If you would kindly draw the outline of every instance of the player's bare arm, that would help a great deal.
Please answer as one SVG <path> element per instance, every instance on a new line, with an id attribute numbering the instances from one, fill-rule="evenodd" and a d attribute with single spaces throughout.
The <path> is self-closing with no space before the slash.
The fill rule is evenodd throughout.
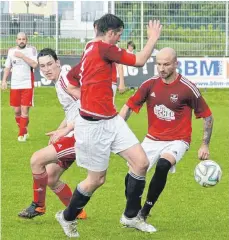
<path id="1" fill-rule="evenodd" d="M 120 111 L 119 114 L 126 122 L 130 116 L 132 112 L 132 110 L 125 104 Z"/>
<path id="2" fill-rule="evenodd" d="M 2 80 L 1 87 L 3 90 L 7 89 L 7 79 L 10 73 L 10 68 L 4 68 L 4 72 Z"/>
<path id="3" fill-rule="evenodd" d="M 69 94 L 77 98 L 78 99 L 80 99 L 80 88 L 69 83 L 67 87 L 67 90 Z"/>
<path id="4" fill-rule="evenodd" d="M 209 155 L 209 145 L 211 137 L 213 126 L 213 117 L 212 115 L 203 119 L 204 123 L 204 127 L 203 138 L 202 144 L 198 152 L 198 156 L 200 160 L 204 160 L 208 159 Z"/>
<path id="5" fill-rule="evenodd" d="M 66 127 L 67 126 L 67 122 L 65 118 L 60 124 L 58 128 L 57 127 L 57 131 L 58 129 L 62 129 Z M 51 135 L 49 140 L 48 145 L 52 144 L 54 142 L 53 137 L 55 135 Z"/>
<path id="6" fill-rule="evenodd" d="M 59 139 L 62 137 L 66 136 L 69 133 L 74 129 L 74 123 L 72 122 L 73 123 L 68 123 L 66 127 L 59 129 L 58 129 L 54 131 L 49 132 L 44 135 L 49 136 L 50 136 L 51 140 L 52 138 L 52 143 L 54 143 Z"/>
<path id="7" fill-rule="evenodd" d="M 208 117 L 203 119 L 204 121 L 204 129 L 203 144 L 208 145 L 209 145 L 211 137 L 213 126 L 213 119 L 212 115 Z"/>
<path id="8" fill-rule="evenodd" d="M 29 58 L 22 53 L 18 51 L 15 51 L 14 56 L 20 58 L 24 61 L 30 66 L 35 69 L 37 67 L 38 63 L 35 61 Z"/>
<path id="9" fill-rule="evenodd" d="M 118 70 L 119 78 L 119 83 L 118 90 L 119 88 L 119 93 L 121 93 L 121 94 L 125 92 L 126 89 L 124 79 L 124 72 L 123 65 L 121 64 L 116 64 L 117 70 Z"/>
<path id="10" fill-rule="evenodd" d="M 155 21 L 150 20 L 148 25 L 147 28 L 147 32 L 148 40 L 145 46 L 140 52 L 136 54 L 136 61 L 135 66 L 141 67 L 144 66 L 144 65 L 151 55 L 158 40 L 161 34 L 162 26 L 159 20 L 153 20 Z"/>

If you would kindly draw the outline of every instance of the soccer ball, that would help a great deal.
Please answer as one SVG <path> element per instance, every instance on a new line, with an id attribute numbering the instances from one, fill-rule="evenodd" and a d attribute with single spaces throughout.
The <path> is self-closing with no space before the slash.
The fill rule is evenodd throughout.
<path id="1" fill-rule="evenodd" d="M 211 160 L 203 160 L 205 161 L 201 161 L 196 167 L 194 171 L 194 176 L 197 183 L 204 187 L 211 187 L 216 185 L 220 180 L 222 175 L 222 171 L 219 165 L 215 162 Z"/>

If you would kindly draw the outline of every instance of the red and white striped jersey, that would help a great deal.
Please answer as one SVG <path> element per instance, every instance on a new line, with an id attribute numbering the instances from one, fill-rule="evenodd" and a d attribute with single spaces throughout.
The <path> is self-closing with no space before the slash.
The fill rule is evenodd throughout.
<path id="1" fill-rule="evenodd" d="M 12 72 L 11 79 L 11 89 L 29 89 L 34 87 L 34 75 L 33 70 L 30 65 L 26 63 L 23 59 L 15 57 L 14 55 L 16 51 L 18 51 L 22 53 L 27 57 L 35 61 L 37 61 L 37 51 L 35 47 L 28 45 L 23 49 L 21 49 L 17 47 L 11 48 L 8 51 L 7 60 L 6 58 L 5 67 L 7 68 L 11 68 Z"/>
<path id="2" fill-rule="evenodd" d="M 59 101 L 63 108 L 67 122 L 72 122 L 77 114 L 78 114 L 78 110 L 80 106 L 79 100 L 67 92 L 67 87 L 69 82 L 66 76 L 67 76 L 68 72 L 65 70 L 61 70 L 58 80 L 55 82 L 55 86 L 57 94 Z"/>
<path id="3" fill-rule="evenodd" d="M 179 74 L 177 78 L 173 83 L 169 84 L 164 83 L 160 77 L 154 77 L 144 82 L 133 96 L 128 100 L 127 104 L 133 111 L 138 112 L 145 102 L 147 106 L 148 120 L 148 132 L 147 137 L 154 140 L 165 141 L 178 140 L 182 140 L 187 142 L 191 142 L 192 122 L 192 109 L 197 119 L 198 118 L 204 118 L 210 116 L 211 112 L 209 108 L 197 87 L 191 82 Z"/>

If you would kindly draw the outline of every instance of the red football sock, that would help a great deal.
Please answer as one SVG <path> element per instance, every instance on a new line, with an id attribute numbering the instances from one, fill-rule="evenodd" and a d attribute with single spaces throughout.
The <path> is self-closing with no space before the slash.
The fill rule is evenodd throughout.
<path id="1" fill-rule="evenodd" d="M 21 116 L 15 116 L 15 119 L 18 126 L 20 129 L 20 120 Z"/>
<path id="2" fill-rule="evenodd" d="M 20 127 L 19 136 L 24 136 L 27 132 L 27 128 L 29 120 L 29 118 L 27 117 L 21 117 L 20 120 Z"/>
<path id="3" fill-rule="evenodd" d="M 67 184 L 63 183 L 59 186 L 59 187 L 53 190 L 53 191 L 59 198 L 66 207 L 69 205 L 72 195 L 72 194 L 71 190 Z"/>
<path id="4" fill-rule="evenodd" d="M 46 190 L 47 185 L 48 181 L 48 176 L 46 171 L 40 174 L 33 174 L 33 189 L 34 199 L 33 201 L 41 207 L 45 206 Z"/>

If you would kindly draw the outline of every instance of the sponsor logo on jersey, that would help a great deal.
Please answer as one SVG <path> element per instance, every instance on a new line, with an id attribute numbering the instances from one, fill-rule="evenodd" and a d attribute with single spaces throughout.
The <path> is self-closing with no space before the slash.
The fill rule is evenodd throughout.
<path id="1" fill-rule="evenodd" d="M 158 118 L 162 120 L 169 121 L 175 120 L 175 113 L 168 108 L 162 104 L 163 105 L 155 105 L 154 109 L 154 113 L 157 117 Z"/>
<path id="2" fill-rule="evenodd" d="M 177 102 L 178 98 L 178 94 L 171 94 L 170 97 L 170 101 L 174 103 Z"/>

